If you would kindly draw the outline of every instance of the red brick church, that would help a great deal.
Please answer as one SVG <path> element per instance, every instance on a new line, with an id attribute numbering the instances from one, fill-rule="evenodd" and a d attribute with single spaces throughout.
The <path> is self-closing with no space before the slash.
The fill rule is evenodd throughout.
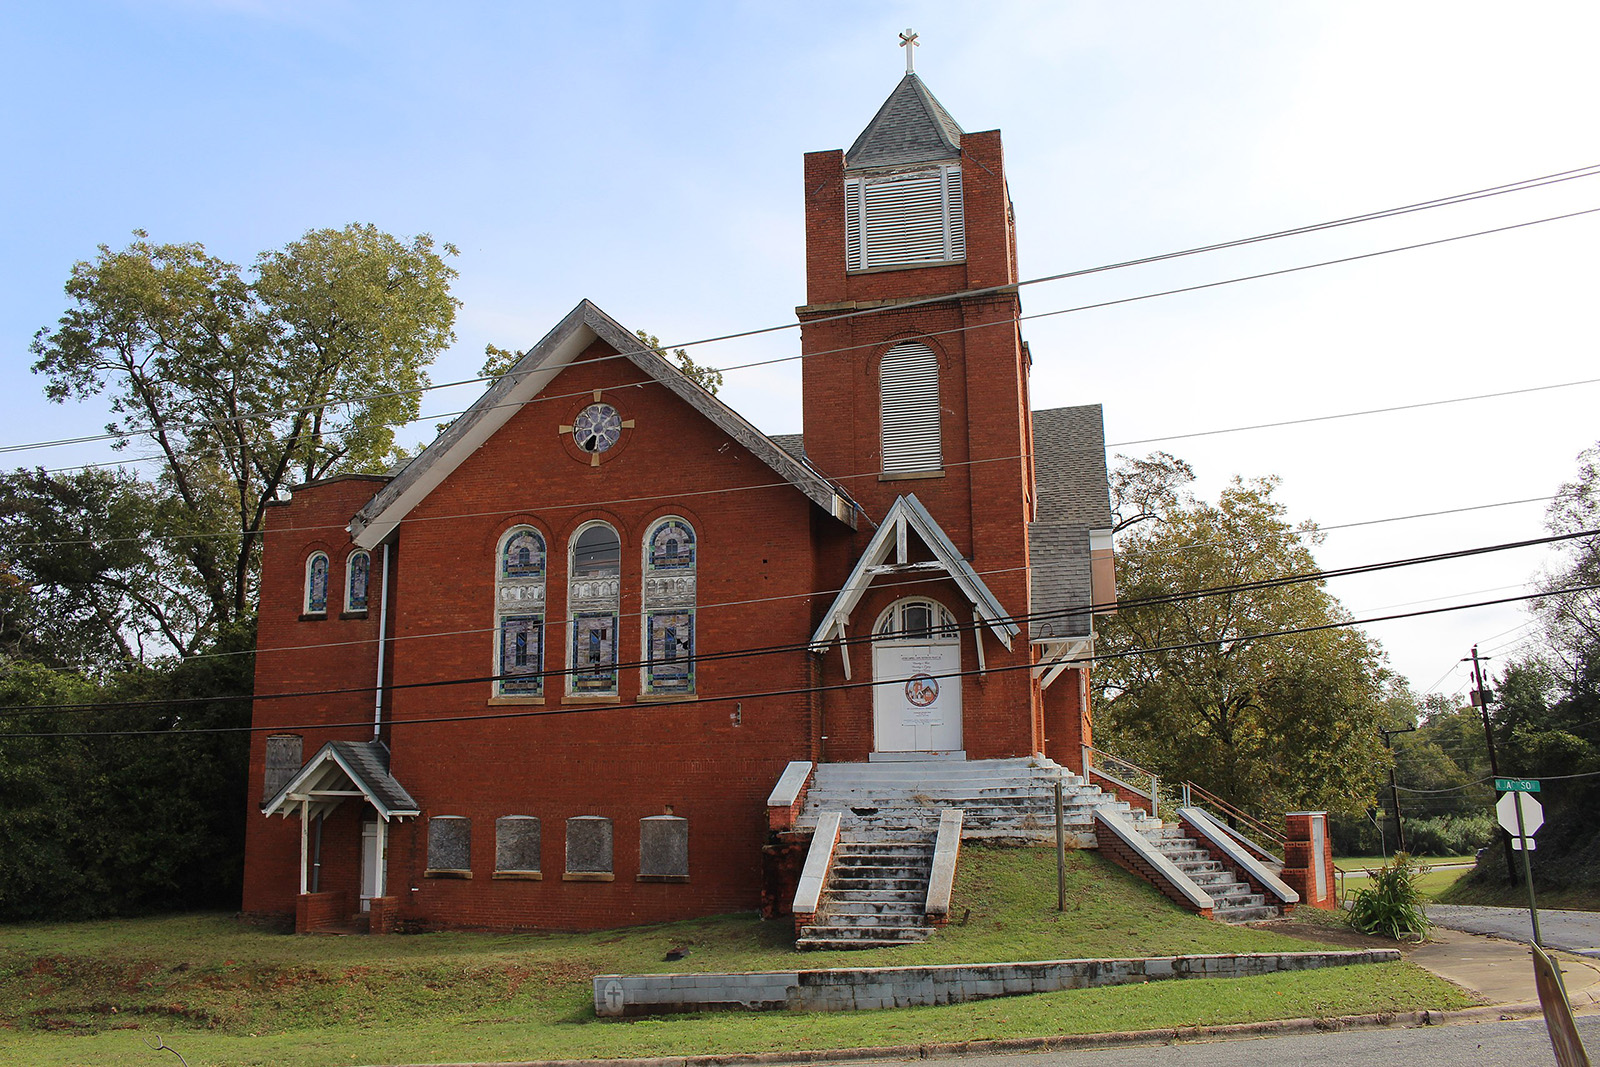
<path id="1" fill-rule="evenodd" d="M 271 510 L 263 555 L 244 911 L 298 916 L 302 930 L 344 913 L 368 912 L 373 927 L 596 928 L 753 909 L 761 899 L 768 796 L 788 764 L 1043 756 L 1076 768 L 1089 733 L 1086 659 L 1093 646 L 1093 611 L 1114 602 L 1103 433 L 1099 406 L 1032 409 L 1029 347 L 1021 336 L 1016 236 L 999 131 L 964 132 L 915 74 L 906 75 L 851 147 L 804 157 L 807 296 L 802 307 L 803 435 L 768 436 L 584 300 L 418 456 L 388 477 L 348 476 L 304 485 Z"/>

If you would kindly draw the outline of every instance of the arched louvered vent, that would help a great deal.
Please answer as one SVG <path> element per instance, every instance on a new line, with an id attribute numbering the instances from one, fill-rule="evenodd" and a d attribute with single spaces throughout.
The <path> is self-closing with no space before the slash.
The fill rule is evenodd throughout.
<path id="1" fill-rule="evenodd" d="M 883 473 L 899 473 L 942 470 L 938 363 L 934 350 L 919 342 L 905 342 L 894 346 L 882 359 L 880 381 Z"/>
<path id="2" fill-rule="evenodd" d="M 906 266 L 964 260 L 965 244 L 961 175 L 959 166 L 944 166 L 934 170 L 846 179 L 847 271 L 894 266 Z"/>

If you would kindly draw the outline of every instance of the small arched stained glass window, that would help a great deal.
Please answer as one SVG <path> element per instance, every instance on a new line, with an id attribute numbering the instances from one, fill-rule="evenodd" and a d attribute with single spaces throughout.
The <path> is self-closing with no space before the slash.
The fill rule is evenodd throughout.
<path id="1" fill-rule="evenodd" d="M 346 612 L 364 612 L 368 609 L 370 573 L 370 554 L 364 551 L 357 551 L 350 556 L 347 562 Z"/>
<path id="2" fill-rule="evenodd" d="M 502 576 L 510 578 L 532 578 L 544 575 L 546 557 L 545 544 L 538 532 L 529 527 L 517 531 L 506 540 L 503 555 Z"/>
<path id="3" fill-rule="evenodd" d="M 308 558 L 304 608 L 305 614 L 325 614 L 327 609 L 329 573 L 329 558 L 325 552 L 317 552 Z"/>
<path id="4" fill-rule="evenodd" d="M 652 570 L 676 570 L 693 569 L 695 565 L 695 536 L 691 528 L 683 521 L 676 519 L 668 519 L 657 525 L 652 532 L 649 545 L 648 567 Z"/>

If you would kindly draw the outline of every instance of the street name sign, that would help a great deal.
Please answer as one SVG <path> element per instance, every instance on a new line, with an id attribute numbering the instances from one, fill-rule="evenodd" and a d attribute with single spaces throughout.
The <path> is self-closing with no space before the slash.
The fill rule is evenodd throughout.
<path id="1" fill-rule="evenodd" d="M 1503 792 L 1518 792 L 1535 793 L 1540 792 L 1540 782 L 1537 780 L 1496 778 L 1494 782 L 1495 790 Z"/>

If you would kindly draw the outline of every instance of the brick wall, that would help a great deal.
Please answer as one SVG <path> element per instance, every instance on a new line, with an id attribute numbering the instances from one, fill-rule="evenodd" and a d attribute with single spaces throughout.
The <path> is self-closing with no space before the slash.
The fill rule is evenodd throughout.
<path id="1" fill-rule="evenodd" d="M 1097 846 L 1101 854 L 1125 869 L 1148 881 L 1175 903 L 1186 910 L 1210 917 L 1211 909 L 1200 909 L 1141 856 L 1126 844 L 1112 831 L 1105 827 L 1097 819 L 1095 826 Z"/>

